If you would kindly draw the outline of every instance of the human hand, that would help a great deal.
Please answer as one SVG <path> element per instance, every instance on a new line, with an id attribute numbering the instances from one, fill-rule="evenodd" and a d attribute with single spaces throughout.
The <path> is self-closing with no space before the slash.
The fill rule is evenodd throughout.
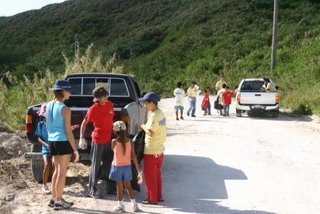
<path id="1" fill-rule="evenodd" d="M 144 172 L 140 171 L 138 174 L 137 178 L 137 182 L 138 184 L 142 184 L 143 182 L 143 178 L 142 173 Z"/>
<path id="2" fill-rule="evenodd" d="M 73 154 L 73 162 L 75 163 L 79 161 L 79 152 L 78 151 L 74 151 Z"/>
<path id="3" fill-rule="evenodd" d="M 87 143 L 85 139 L 86 138 L 80 137 L 79 143 L 79 147 L 83 150 L 87 149 Z"/>
<path id="4" fill-rule="evenodd" d="M 72 125 L 71 128 L 73 130 L 79 128 L 80 126 L 76 124 L 77 125 Z"/>

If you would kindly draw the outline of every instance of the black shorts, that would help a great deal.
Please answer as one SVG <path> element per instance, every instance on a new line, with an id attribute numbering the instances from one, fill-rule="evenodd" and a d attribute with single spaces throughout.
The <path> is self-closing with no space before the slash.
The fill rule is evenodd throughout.
<path id="1" fill-rule="evenodd" d="M 72 154 L 73 154 L 73 150 L 69 142 L 70 141 L 49 141 L 49 148 L 51 156 L 63 155 Z"/>

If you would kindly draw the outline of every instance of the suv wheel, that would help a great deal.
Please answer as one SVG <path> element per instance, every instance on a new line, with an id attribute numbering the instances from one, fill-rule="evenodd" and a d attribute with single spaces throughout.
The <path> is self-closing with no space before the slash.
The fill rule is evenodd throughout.
<path id="1" fill-rule="evenodd" d="M 237 109 L 236 110 L 236 116 L 238 117 L 242 117 L 242 111 Z"/>
<path id="2" fill-rule="evenodd" d="M 42 177 L 44 165 L 44 163 L 42 159 L 34 158 L 32 159 L 31 160 L 31 166 L 32 174 L 35 180 L 40 183 L 42 182 Z M 34 152 L 41 152 L 41 145 L 35 144 L 33 144 L 31 148 L 31 151 Z"/>

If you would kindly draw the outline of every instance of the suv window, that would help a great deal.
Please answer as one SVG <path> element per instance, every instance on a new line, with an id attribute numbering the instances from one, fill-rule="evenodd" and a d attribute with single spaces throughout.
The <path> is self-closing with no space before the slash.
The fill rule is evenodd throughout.
<path id="1" fill-rule="evenodd" d="M 260 92 L 262 87 L 264 83 L 264 81 L 256 80 L 252 81 L 244 81 L 241 86 L 240 91 L 243 92 Z"/>
<path id="2" fill-rule="evenodd" d="M 85 78 L 79 77 L 75 77 L 73 78 L 69 78 L 68 80 L 71 86 L 71 94 L 81 96 L 81 95 L 88 96 L 92 96 L 92 92 L 94 88 L 100 86 L 104 87 L 108 89 L 110 93 L 110 96 L 116 96 L 129 97 L 129 94 L 127 85 L 124 79 L 118 78 L 111 78 L 83 77 Z"/>

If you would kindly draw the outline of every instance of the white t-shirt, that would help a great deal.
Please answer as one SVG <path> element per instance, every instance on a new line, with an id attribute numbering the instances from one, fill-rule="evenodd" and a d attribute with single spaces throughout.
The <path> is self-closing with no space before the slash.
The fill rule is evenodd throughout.
<path id="1" fill-rule="evenodd" d="M 183 106 L 184 102 L 185 91 L 181 88 L 176 88 L 173 93 L 174 97 L 175 95 L 174 105 L 177 106 Z"/>

